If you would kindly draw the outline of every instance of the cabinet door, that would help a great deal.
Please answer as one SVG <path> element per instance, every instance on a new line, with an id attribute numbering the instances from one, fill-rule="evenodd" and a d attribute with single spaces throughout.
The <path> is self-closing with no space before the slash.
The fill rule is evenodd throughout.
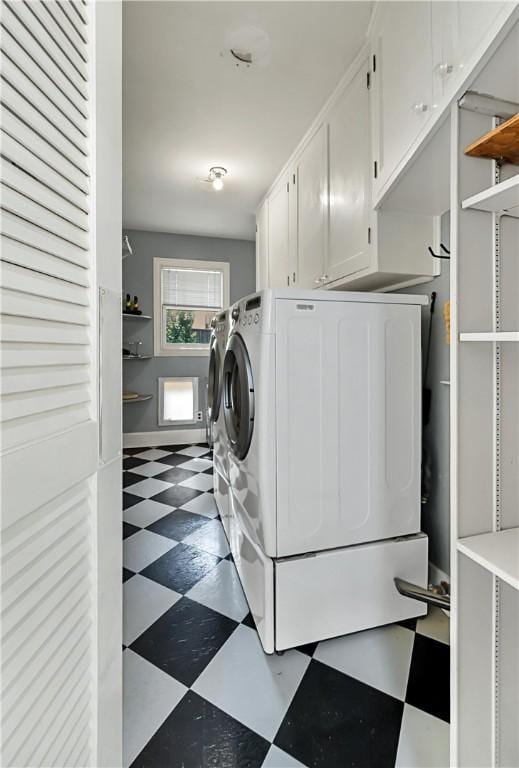
<path id="1" fill-rule="evenodd" d="M 478 50 L 489 30 L 504 7 L 511 4 L 500 0 L 475 2 L 462 0 L 455 2 L 432 2 L 432 23 L 435 58 L 434 74 L 435 78 L 435 93 L 441 98 L 454 93 L 472 57 L 482 55 L 483 51 Z"/>
<path id="2" fill-rule="evenodd" d="M 374 84 L 376 95 L 378 146 L 373 160 L 377 163 L 375 189 L 379 189 L 392 173 L 431 115 L 432 103 L 432 82 L 433 76 L 431 2 L 392 2 L 381 4 L 373 45 L 376 57 L 376 69 L 374 75 Z"/>
<path id="3" fill-rule="evenodd" d="M 268 284 L 270 288 L 287 287 L 289 268 L 288 264 L 289 244 L 289 207 L 288 180 L 283 178 L 273 191 L 268 200 Z"/>
<path id="4" fill-rule="evenodd" d="M 256 222 L 256 290 L 261 290 L 269 286 L 268 277 L 268 199 L 264 201 L 258 212 Z"/>
<path id="5" fill-rule="evenodd" d="M 370 245 L 371 160 L 369 100 L 366 76 L 369 64 L 366 60 L 330 112 L 328 120 L 329 186 L 329 233 L 326 269 L 327 281 L 334 281 L 369 266 L 372 256 L 372 249 Z"/>
<path id="6" fill-rule="evenodd" d="M 327 174 L 327 147 L 326 126 L 322 123 L 307 143 L 296 161 L 294 168 L 297 208 L 296 244 L 295 248 L 296 258 L 296 284 L 302 288 L 314 288 L 319 285 L 324 271 L 326 243 L 326 230 L 328 203 Z"/>

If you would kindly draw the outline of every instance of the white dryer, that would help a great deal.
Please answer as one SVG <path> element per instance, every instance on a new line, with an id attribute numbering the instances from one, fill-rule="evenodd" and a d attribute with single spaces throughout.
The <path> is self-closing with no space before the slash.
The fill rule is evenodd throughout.
<path id="1" fill-rule="evenodd" d="M 213 476 L 215 501 L 227 535 L 229 535 L 229 481 L 228 442 L 224 422 L 222 403 L 223 364 L 229 331 L 229 310 L 225 310 L 215 317 L 212 322 L 212 334 L 210 339 L 208 381 L 207 388 L 207 416 L 213 451 Z"/>
<path id="2" fill-rule="evenodd" d="M 422 614 L 425 607 L 397 593 L 392 580 L 395 575 L 425 586 L 427 577 L 427 537 L 420 533 L 421 395 L 420 306 L 427 298 L 419 296 L 320 291 L 268 290 L 245 298 L 232 307 L 232 324 L 223 366 L 223 411 L 229 446 L 231 548 L 265 651 L 281 649 Z"/>

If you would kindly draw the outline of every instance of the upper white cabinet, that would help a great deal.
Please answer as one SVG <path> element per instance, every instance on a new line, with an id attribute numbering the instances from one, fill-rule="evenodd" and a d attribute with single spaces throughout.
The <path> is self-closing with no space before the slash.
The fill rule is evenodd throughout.
<path id="1" fill-rule="evenodd" d="M 269 202 L 267 198 L 261 206 L 257 213 L 256 234 L 256 289 L 258 290 L 269 285 L 268 270 L 268 255 L 269 251 L 268 234 L 268 208 Z"/>
<path id="2" fill-rule="evenodd" d="M 296 157 L 292 170 L 293 200 L 295 199 L 295 215 L 291 219 L 296 231 L 291 233 L 291 240 L 293 259 L 292 281 L 300 288 L 314 288 L 324 282 L 324 258 L 326 250 L 326 230 L 328 201 L 327 188 L 327 142 L 326 127 L 324 123 L 318 126 Z"/>
<path id="3" fill-rule="evenodd" d="M 286 287 L 289 281 L 289 191 L 288 178 L 284 175 L 276 185 L 268 199 L 268 221 L 267 225 L 268 251 L 267 267 L 268 281 L 260 287 L 268 286 L 272 288 Z"/>
<path id="4" fill-rule="evenodd" d="M 369 94 L 367 86 L 368 62 L 364 60 L 353 78 L 331 107 L 327 117 L 329 169 L 329 182 L 328 243 L 324 282 L 333 282 L 345 276 L 353 274 L 370 266 L 373 256 L 371 217 L 371 163 Z"/>
<path id="5" fill-rule="evenodd" d="M 432 2 L 432 26 L 434 53 L 434 94 L 437 99 L 447 98 L 453 95 L 466 70 L 474 56 L 478 57 L 478 50 L 489 30 L 506 7 L 514 4 L 498 1 L 462 1 Z"/>
<path id="6" fill-rule="evenodd" d="M 384 2 L 379 5 L 371 39 L 373 62 L 372 82 L 374 114 L 374 144 L 373 173 L 375 194 L 384 184 L 430 117 L 433 107 L 432 2 Z"/>

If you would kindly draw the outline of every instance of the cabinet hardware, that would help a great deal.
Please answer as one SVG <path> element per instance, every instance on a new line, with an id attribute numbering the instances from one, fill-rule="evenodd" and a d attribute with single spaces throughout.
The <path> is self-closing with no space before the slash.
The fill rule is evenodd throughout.
<path id="1" fill-rule="evenodd" d="M 296 274 L 297 273 L 293 272 L 293 283 L 295 283 L 296 279 Z"/>
<path id="2" fill-rule="evenodd" d="M 294 186 L 296 182 L 296 179 L 295 172 L 292 177 L 293 181 Z"/>
<path id="3" fill-rule="evenodd" d="M 450 74 L 454 71 L 454 67 L 453 65 L 446 62 L 443 62 L 438 65 L 437 69 L 438 73 L 442 76 L 445 76 Z"/>
<path id="4" fill-rule="evenodd" d="M 368 244 L 371 244 L 371 227 L 368 227 Z"/>
<path id="5" fill-rule="evenodd" d="M 369 70 L 366 74 L 367 88 L 369 90 L 371 86 L 371 76 Z"/>
<path id="6" fill-rule="evenodd" d="M 289 191 L 289 182 L 287 182 L 286 186 L 287 194 Z"/>
<path id="7" fill-rule="evenodd" d="M 316 285 L 320 285 L 322 281 L 322 278 L 316 278 L 314 281 L 314 282 Z"/>
<path id="8" fill-rule="evenodd" d="M 427 104 L 420 102 L 421 103 L 416 103 L 412 105 L 412 111 L 418 114 L 426 112 L 429 108 Z"/>
<path id="9" fill-rule="evenodd" d="M 376 56 L 377 55 L 373 54 L 372 59 L 372 68 L 374 74 L 376 71 Z"/>
<path id="10" fill-rule="evenodd" d="M 440 249 L 445 253 L 443 254 L 439 254 L 435 253 L 431 246 L 428 246 L 428 250 L 431 256 L 435 258 L 450 260 L 450 250 L 442 243 L 440 243 Z"/>
<path id="11" fill-rule="evenodd" d="M 373 167 L 374 177 L 376 179 L 378 175 L 378 165 L 377 161 L 374 161 Z"/>
<path id="12" fill-rule="evenodd" d="M 287 279 L 287 286 L 290 286 L 290 277 L 288 274 Z"/>

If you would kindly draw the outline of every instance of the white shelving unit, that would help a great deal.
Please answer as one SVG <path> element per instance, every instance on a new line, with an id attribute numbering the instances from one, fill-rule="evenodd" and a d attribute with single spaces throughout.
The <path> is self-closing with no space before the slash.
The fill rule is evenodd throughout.
<path id="1" fill-rule="evenodd" d="M 519 44 L 519 31 L 516 27 L 508 41 L 504 41 L 472 85 L 470 97 L 454 104 L 451 113 L 451 438 L 451 766 L 458 768 L 504 768 L 519 765 L 519 733 L 517 715 L 519 708 L 519 416 L 519 252 L 519 175 L 515 166 L 502 167 L 500 161 L 466 156 L 463 150 L 511 116 L 504 113 L 503 100 L 519 103 L 519 74 L 515 63 Z M 481 95 L 492 93 L 496 100 Z"/>
<path id="2" fill-rule="evenodd" d="M 519 528 L 513 528 L 497 532 L 472 536 L 457 540 L 457 550 L 470 558 L 491 573 L 497 576 L 515 589 L 519 591 Z"/>
<path id="3" fill-rule="evenodd" d="M 460 342 L 493 342 L 497 343 L 506 342 L 519 342 L 519 332 L 512 331 L 512 332 L 497 331 L 495 332 L 478 332 L 460 333 L 459 338 Z"/>
<path id="4" fill-rule="evenodd" d="M 494 185 L 462 201 L 462 209 L 475 209 L 488 212 L 492 212 L 517 218 L 519 217 L 519 174 Z"/>

